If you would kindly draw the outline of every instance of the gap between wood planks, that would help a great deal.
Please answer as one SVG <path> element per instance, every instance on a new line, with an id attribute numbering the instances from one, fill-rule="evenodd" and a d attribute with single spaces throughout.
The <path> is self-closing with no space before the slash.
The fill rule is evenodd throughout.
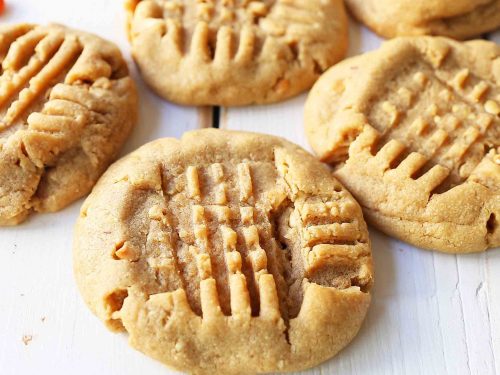
<path id="1" fill-rule="evenodd" d="M 198 128 L 219 128 L 221 120 L 221 107 L 217 106 L 203 106 L 198 108 Z"/>
<path id="2" fill-rule="evenodd" d="M 220 119 L 221 107 L 217 106 L 213 107 L 212 108 L 212 127 L 218 129 L 220 126 Z"/>

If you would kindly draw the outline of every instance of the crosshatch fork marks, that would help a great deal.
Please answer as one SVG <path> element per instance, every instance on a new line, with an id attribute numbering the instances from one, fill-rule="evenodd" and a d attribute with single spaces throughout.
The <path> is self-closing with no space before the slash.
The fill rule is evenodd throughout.
<path id="1" fill-rule="evenodd" d="M 262 201 L 262 189 L 254 176 L 254 170 L 258 168 L 262 174 L 271 173 L 277 177 L 277 171 L 274 163 L 244 161 L 237 163 L 218 163 L 186 166 L 180 174 L 160 168 L 162 192 L 148 212 L 150 220 L 146 246 L 148 264 L 162 292 L 172 292 L 178 289 L 184 289 L 191 310 L 200 316 L 204 316 L 207 310 L 219 309 L 226 316 L 241 314 L 257 317 L 272 311 L 282 317 L 285 323 L 298 315 L 302 301 L 300 286 L 303 279 L 308 278 L 322 285 L 345 289 L 356 284 L 365 291 L 367 287 L 359 276 L 362 268 L 358 258 L 369 255 L 368 240 L 352 218 L 356 211 L 355 204 L 348 202 L 339 203 L 336 199 L 308 199 L 300 202 L 298 207 L 283 191 L 266 194 L 279 194 L 280 200 L 273 209 Z M 284 225 L 289 220 L 294 223 Z M 293 294 L 289 290 L 293 285 Z"/>
<path id="2" fill-rule="evenodd" d="M 125 5 L 129 11 L 129 25 L 132 38 L 153 25 L 159 29 L 166 48 L 172 56 L 178 58 L 189 56 L 202 62 L 224 63 L 233 60 L 242 66 L 258 59 L 260 55 L 272 54 L 277 39 L 285 46 L 288 52 L 288 58 L 295 59 L 300 66 L 305 62 L 301 43 L 297 43 L 296 36 L 286 39 L 289 24 L 300 26 L 293 32 L 303 31 L 311 27 L 311 20 L 318 21 L 318 7 L 294 0 L 290 1 L 273 0 L 257 1 L 238 0 L 229 2 L 223 1 L 184 2 L 167 0 L 128 0 Z M 328 67 L 323 60 L 314 58 L 313 62 L 318 75 Z M 145 21 L 133 28 L 133 19 Z M 277 89 L 287 87 L 283 82 L 277 82 Z"/>
<path id="3" fill-rule="evenodd" d="M 46 35 L 43 31 L 34 30 L 18 38 L 10 46 L 9 51 L 2 62 L 3 72 L 0 78 L 0 112 L 4 113 L 0 126 L 0 131 L 9 128 L 32 105 L 45 94 L 47 89 L 53 85 L 56 78 L 76 62 L 83 48 L 75 37 L 64 37 L 60 34 L 52 34 Z M 33 54 L 23 66 L 23 60 L 26 60 L 26 52 L 33 45 Z"/>
<path id="4" fill-rule="evenodd" d="M 207 60 L 225 60 L 233 58 L 242 61 L 250 60 L 258 56 L 263 47 L 266 34 L 270 36 L 282 36 L 286 31 L 286 25 L 293 24 L 309 26 L 310 19 L 314 19 L 315 9 L 299 1 L 276 1 L 272 0 L 260 1 L 213 1 L 184 3 L 177 1 L 148 0 L 144 1 L 136 0 L 130 0 L 126 3 L 131 15 L 136 12 L 138 18 L 152 20 L 162 29 L 162 35 L 178 54 L 196 54 L 201 58 Z M 262 32 L 257 33 L 252 26 L 258 26 Z M 299 58 L 299 53 L 294 53 L 295 58 Z"/>
<path id="5" fill-rule="evenodd" d="M 256 208 L 251 203 L 255 202 L 253 195 L 253 184 L 250 170 L 244 162 L 235 167 L 215 164 L 205 167 L 188 166 L 183 174 L 174 178 L 164 177 L 170 180 L 169 187 L 176 183 L 183 183 L 186 191 L 172 196 L 167 193 L 166 200 L 169 212 L 175 212 L 176 229 L 183 244 L 177 247 L 179 261 L 186 284 L 187 297 L 193 310 L 199 315 L 203 313 L 203 296 L 198 294 L 199 285 L 205 280 L 212 279 L 216 281 L 219 304 L 224 314 L 231 315 L 233 303 L 230 296 L 235 298 L 235 292 L 230 290 L 232 282 L 245 289 L 253 316 L 259 315 L 259 277 L 268 273 L 268 255 L 262 246 L 270 242 L 271 236 L 268 223 L 262 222 L 256 223 L 256 220 L 264 220 L 266 213 L 256 212 Z M 177 199 L 188 199 L 188 207 Z"/>
<path id="6" fill-rule="evenodd" d="M 383 98 L 374 104 L 369 116 L 369 122 L 375 126 L 385 122 L 385 128 L 377 129 L 383 134 L 376 141 L 376 153 L 394 148 L 394 158 L 405 151 L 407 157 L 413 150 L 420 153 L 426 157 L 413 166 L 412 177 L 418 178 L 437 165 L 447 168 L 450 172 L 449 176 L 441 182 L 439 186 L 433 189 L 433 193 L 442 193 L 465 181 L 485 156 L 490 147 L 498 147 L 498 129 L 500 121 L 493 110 L 493 99 L 500 99 L 500 92 L 496 87 L 481 80 L 466 69 L 458 70 L 448 75 L 432 72 L 431 68 L 415 62 L 406 75 L 397 82 L 397 89 L 389 85 Z M 391 167 L 396 169 L 405 158 L 400 156 L 398 163 L 392 162 Z M 431 93 L 437 93 L 435 100 L 429 100 Z M 397 145 L 394 140 L 401 142 L 401 146 Z"/>

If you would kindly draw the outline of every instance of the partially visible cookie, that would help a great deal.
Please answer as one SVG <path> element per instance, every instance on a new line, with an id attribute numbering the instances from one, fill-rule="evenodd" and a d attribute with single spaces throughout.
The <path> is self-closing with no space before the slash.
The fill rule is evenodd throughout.
<path id="1" fill-rule="evenodd" d="M 83 206 L 76 227 L 74 246 L 74 267 L 77 283 L 89 308 L 113 330 L 127 330 L 132 346 L 174 368 L 194 374 L 247 374 L 297 370 L 313 366 L 333 356 L 357 334 L 369 305 L 372 280 L 372 264 L 369 237 L 360 207 L 332 175 L 328 168 L 298 147 L 282 139 L 271 136 L 211 129 L 186 133 L 181 140 L 163 139 L 149 143 L 116 163 L 104 174 Z"/>
<path id="2" fill-rule="evenodd" d="M 391 38 L 398 36 L 439 35 L 460 39 L 467 39 L 493 30 L 500 27 L 500 0 L 345 0 L 351 13 L 359 20 L 384 37 Z"/>
<path id="3" fill-rule="evenodd" d="M 446 38 L 418 37 L 397 39 L 385 43 L 380 50 L 346 60 L 329 70 L 312 89 L 305 108 L 306 131 L 312 147 L 322 160 L 334 166 L 336 176 L 353 194 L 363 207 L 368 220 L 387 233 L 421 247 L 449 252 L 465 252 L 480 251 L 500 245 L 500 97 L 500 46 L 486 41 L 457 42 Z"/>
<path id="4" fill-rule="evenodd" d="M 221 105 L 225 106 L 275 102 L 291 97 L 309 88 L 323 71 L 341 59 L 346 53 L 348 42 L 347 22 L 343 2 L 339 0 L 266 0 L 262 1 L 234 0 L 229 1 L 167 0 L 127 0 L 129 34 L 134 57 L 146 82 L 162 97 L 178 103 L 190 105 Z"/>
<path id="5" fill-rule="evenodd" d="M 135 87 L 129 75 L 126 64 L 116 46 L 96 36 L 57 25 L 41 26 L 21 24 L 19 25 L 0 25 L 0 225 L 12 225 L 21 223 L 31 211 L 43 212 L 56 211 L 88 193 L 122 146 L 136 120 L 137 102 Z"/>

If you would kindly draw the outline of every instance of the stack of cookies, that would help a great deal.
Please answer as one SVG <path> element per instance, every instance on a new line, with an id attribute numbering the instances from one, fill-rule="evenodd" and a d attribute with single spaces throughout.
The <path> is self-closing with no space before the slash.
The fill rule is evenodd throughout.
<path id="1" fill-rule="evenodd" d="M 92 34 L 57 25 L 41 26 L 26 24 L 0 26 L 0 225 L 18 225 L 34 212 L 57 211 L 90 192 L 80 211 L 74 238 L 74 273 L 85 302 L 110 330 L 128 332 L 131 346 L 172 367 L 192 374 L 249 374 L 308 369 L 334 356 L 356 336 L 367 313 L 374 278 L 367 222 L 389 235 L 423 248 L 450 253 L 480 252 L 500 245 L 500 46 L 484 40 L 459 41 L 500 27 L 500 1 L 397 1 L 345 0 L 353 15 L 385 37 L 395 37 L 378 50 L 342 61 L 348 48 L 347 17 L 342 0 L 126 0 L 127 28 L 133 56 L 145 81 L 161 98 L 184 105 L 236 106 L 280 102 L 311 88 L 305 108 L 305 131 L 317 158 L 290 142 L 268 135 L 210 129 L 188 132 L 180 140 L 168 138 L 151 142 L 112 164 L 137 121 L 138 103 L 136 89 L 118 47 Z"/>

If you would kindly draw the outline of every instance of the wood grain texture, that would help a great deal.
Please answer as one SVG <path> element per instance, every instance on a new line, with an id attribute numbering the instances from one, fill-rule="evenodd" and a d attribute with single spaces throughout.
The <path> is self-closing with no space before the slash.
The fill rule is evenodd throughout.
<path id="1" fill-rule="evenodd" d="M 373 244 L 376 278 L 373 300 L 366 322 L 354 342 L 333 359 L 322 366 L 301 374 L 307 375 L 346 374 L 467 374 L 493 375 L 500 372 L 500 250 L 491 250 L 482 254 L 455 256 L 420 250 L 390 238 L 372 229 L 370 233 Z M 80 206 L 81 200 L 59 213 L 33 216 L 27 223 L 15 228 L 0 228 L 0 282 L 2 294 L 0 301 L 0 374 L 82 374 L 130 375 L 137 374 L 160 375 L 175 373 L 128 347 L 126 336 L 110 334 L 84 305 L 73 281 L 71 262 L 72 229 Z M 52 20 L 95 32 L 118 43 L 129 61 L 128 44 L 125 38 L 120 1 L 11 0 L 0 22 L 28 21 L 45 23 Z M 141 120 L 125 149 L 129 151 L 152 139 L 164 136 L 180 136 L 185 130 L 211 125 L 211 108 L 196 109 L 169 105 L 146 89 L 134 68 L 133 74 L 138 83 L 141 101 Z M 302 95 L 281 104 L 231 109 L 220 108 L 220 128 L 254 131 L 279 135 L 307 147 L 302 125 L 303 105 L 306 95 Z M 377 48 L 382 40 L 352 22 L 350 55 Z M 500 32 L 489 37 L 500 43 Z"/>

